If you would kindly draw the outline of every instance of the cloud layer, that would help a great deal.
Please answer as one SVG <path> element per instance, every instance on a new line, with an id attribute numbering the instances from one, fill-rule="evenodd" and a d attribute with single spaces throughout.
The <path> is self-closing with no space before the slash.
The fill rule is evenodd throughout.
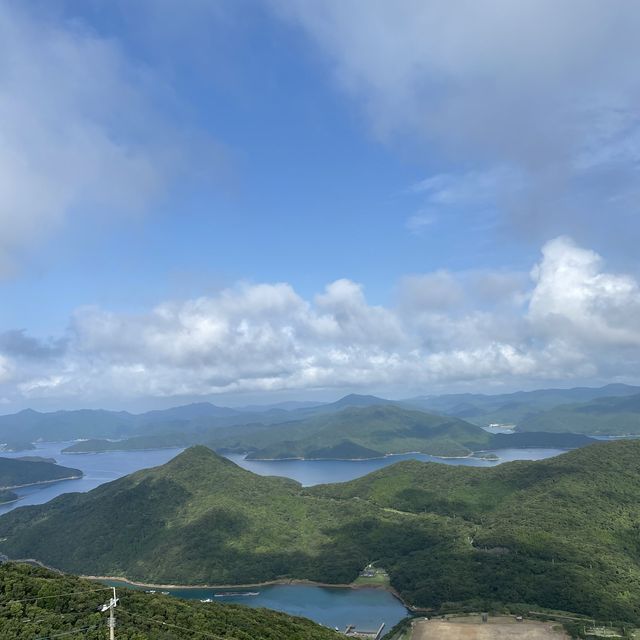
<path id="1" fill-rule="evenodd" d="M 25 3 L 0 2 L 0 216 L 0 278 L 12 272 L 21 253 L 30 250 L 71 220 L 89 216 L 139 213 L 164 192 L 173 179 L 184 171 L 196 152 L 189 135 L 164 114 L 158 104 L 177 106 L 175 98 L 155 72 L 130 59 L 115 40 L 102 37 L 80 22 L 49 19 L 47 10 L 30 11 Z"/>
<path id="2" fill-rule="evenodd" d="M 143 315 L 124 315 L 97 308 L 80 308 L 73 314 L 67 335 L 42 343 L 17 330 L 0 335 L 0 395 L 13 404 L 47 397 L 69 403 L 147 397 L 194 396 L 259 391 L 336 389 L 377 390 L 394 394 L 434 391 L 465 384 L 473 388 L 514 387 L 554 381 L 564 384 L 572 380 L 635 379 L 640 363 L 640 286 L 632 276 L 607 272 L 602 257 L 561 236 L 543 246 L 541 258 L 528 274 L 482 271 L 456 274 L 442 271 L 406 277 L 398 286 L 397 304 L 389 308 L 368 304 L 361 286 L 347 279 L 334 282 L 312 300 L 305 300 L 287 284 L 239 284 L 212 297 L 163 303 Z"/>
<path id="3" fill-rule="evenodd" d="M 636 107 L 640 98 L 640 77 L 635 66 L 640 54 L 640 4 L 621 0 L 602 2 L 595 0 L 526 0 L 514 3 L 507 0 L 406 0 L 402 2 L 337 0 L 313 3 L 302 0 L 270 0 L 277 14 L 304 31 L 328 58 L 337 85 L 364 109 L 377 136 L 394 144 L 421 145 L 429 166 L 454 172 L 429 178 L 423 185 L 426 193 L 423 210 L 408 220 L 409 230 L 419 231 L 442 215 L 456 213 L 493 222 L 497 212 L 502 214 L 499 222 L 541 242 L 564 232 L 589 243 L 609 238 L 619 245 L 638 210 L 640 175 L 640 116 Z"/>

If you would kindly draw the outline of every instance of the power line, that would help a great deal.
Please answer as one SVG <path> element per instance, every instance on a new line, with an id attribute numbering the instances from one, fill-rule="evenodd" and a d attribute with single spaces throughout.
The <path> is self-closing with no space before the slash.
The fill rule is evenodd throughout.
<path id="1" fill-rule="evenodd" d="M 230 636 L 221 636 L 207 632 L 195 630 L 170 623 L 158 620 L 130 612 L 131 611 L 122 610 L 119 612 L 135 617 L 157 624 L 161 626 L 173 628 L 195 634 L 199 634 L 213 639 L 214 640 L 237 640 Z"/>
<path id="2" fill-rule="evenodd" d="M 0 605 L 5 605 L 14 603 L 18 603 L 46 599 L 69 596 L 74 595 L 84 595 L 90 593 L 98 592 L 107 590 L 110 591 L 112 587 L 106 587 L 97 589 L 66 593 L 47 596 L 41 596 L 29 598 L 12 600 L 2 602 L 0 600 Z"/>
<path id="3" fill-rule="evenodd" d="M 102 625 L 94 625 L 80 628 L 73 630 L 52 635 L 48 636 L 43 636 L 33 639 L 36 640 L 49 640 L 51 639 L 74 634 L 98 628 Z"/>

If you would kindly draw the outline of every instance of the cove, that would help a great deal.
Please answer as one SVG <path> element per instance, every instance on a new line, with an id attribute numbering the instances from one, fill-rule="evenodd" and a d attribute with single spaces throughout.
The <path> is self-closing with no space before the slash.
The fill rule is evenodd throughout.
<path id="1" fill-rule="evenodd" d="M 388 590 L 368 587 L 358 588 L 321 586 L 305 584 L 271 584 L 262 586 L 234 588 L 216 588 L 192 587 L 163 589 L 158 587 L 157 592 L 165 591 L 171 596 L 189 599 L 212 600 L 211 606 L 215 606 L 217 602 L 239 604 L 252 607 L 265 607 L 292 615 L 305 617 L 331 628 L 337 627 L 343 631 L 348 624 L 356 625 L 360 630 L 375 630 L 384 622 L 387 630 L 408 615 L 408 611 L 401 601 Z M 149 588 L 119 580 L 101 580 L 110 586 L 149 590 Z M 259 595 L 246 595 L 218 596 L 225 593 L 242 594 L 256 593 Z"/>

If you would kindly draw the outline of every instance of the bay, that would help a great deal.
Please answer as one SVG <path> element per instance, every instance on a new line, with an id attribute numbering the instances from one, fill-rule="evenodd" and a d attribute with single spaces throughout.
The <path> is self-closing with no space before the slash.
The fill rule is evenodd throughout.
<path id="1" fill-rule="evenodd" d="M 347 625 L 353 624 L 360 630 L 377 630 L 383 622 L 388 630 L 408 614 L 406 607 L 389 591 L 378 588 L 340 588 L 301 584 L 283 584 L 244 588 L 223 589 L 201 588 L 177 588 L 167 589 L 169 595 L 182 598 L 202 600 L 209 599 L 213 600 L 213 607 L 217 603 L 231 603 L 254 607 L 263 607 L 284 612 L 292 615 L 305 617 L 331 628 L 338 627 L 343 632 Z M 141 589 L 144 588 L 122 581 L 105 581 L 111 586 Z M 216 597 L 216 594 L 231 593 L 236 594 L 258 593 L 258 595 L 239 595 Z"/>
<path id="2" fill-rule="evenodd" d="M 296 480 L 304 486 L 312 486 L 317 484 L 343 482 L 352 480 L 400 461 L 407 460 L 418 460 L 458 466 L 491 467 L 506 462 L 518 460 L 539 460 L 562 454 L 567 450 L 555 448 L 540 448 L 518 449 L 514 448 L 483 452 L 483 454 L 495 454 L 499 459 L 494 460 L 477 457 L 453 458 L 442 458 L 420 453 L 413 453 L 390 455 L 380 458 L 365 460 L 247 460 L 244 454 L 227 454 L 226 457 L 242 467 L 259 475 L 267 475 L 284 476 Z"/>

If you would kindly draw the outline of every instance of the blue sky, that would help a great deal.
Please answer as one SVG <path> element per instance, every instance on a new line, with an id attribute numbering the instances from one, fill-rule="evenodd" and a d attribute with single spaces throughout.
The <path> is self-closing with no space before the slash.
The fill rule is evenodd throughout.
<path id="1" fill-rule="evenodd" d="M 627 3 L 525 2 L 516 8 L 498 0 L 402 3 L 323 0 L 317 3 L 271 0 L 156 2 L 20 2 L 0 1 L 0 106 L 4 147 L 0 161 L 0 398 L 6 407 L 149 406 L 198 397 L 231 402 L 276 397 L 333 397 L 345 391 L 373 391 L 396 396 L 463 389 L 480 391 L 635 379 L 639 335 L 626 321 L 639 306 L 636 250 L 640 131 L 636 106 L 640 87 L 634 68 L 640 12 Z"/>

